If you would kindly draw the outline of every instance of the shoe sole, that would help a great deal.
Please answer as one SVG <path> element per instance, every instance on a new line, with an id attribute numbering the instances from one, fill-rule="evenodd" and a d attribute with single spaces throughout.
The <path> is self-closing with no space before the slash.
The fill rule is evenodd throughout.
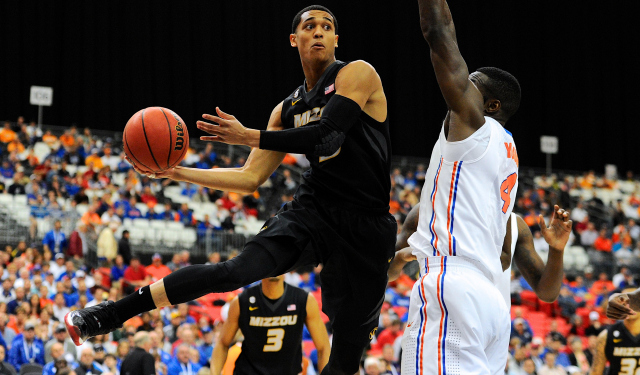
<path id="1" fill-rule="evenodd" d="M 79 329 L 79 328 L 72 324 L 71 317 L 72 312 L 70 312 L 65 315 L 64 320 L 65 325 L 70 337 L 76 346 L 81 346 L 84 342 L 84 341 L 81 337 L 81 333 Z"/>

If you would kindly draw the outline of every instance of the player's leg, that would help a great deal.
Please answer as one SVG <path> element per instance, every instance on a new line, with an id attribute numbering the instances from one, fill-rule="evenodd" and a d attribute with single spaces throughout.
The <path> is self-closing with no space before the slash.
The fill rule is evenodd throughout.
<path id="1" fill-rule="evenodd" d="M 283 265 L 281 271 L 290 263 L 294 262 L 297 254 L 293 251 L 287 253 L 291 259 L 282 259 L 281 255 L 277 261 L 271 251 L 259 243 L 249 242 L 239 255 L 228 261 L 212 265 L 192 265 L 178 270 L 150 286 L 146 286 L 116 302 L 108 301 L 92 307 L 71 312 L 65 318 L 65 323 L 70 334 L 76 345 L 80 345 L 86 338 L 110 332 L 118 328 L 127 320 L 143 312 L 152 310 L 156 308 L 187 302 L 209 293 L 231 291 L 266 277 L 279 274 L 279 264 Z"/>

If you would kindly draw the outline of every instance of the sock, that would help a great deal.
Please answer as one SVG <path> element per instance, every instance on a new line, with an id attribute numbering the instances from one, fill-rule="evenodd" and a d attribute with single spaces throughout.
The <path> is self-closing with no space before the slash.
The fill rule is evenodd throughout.
<path id="1" fill-rule="evenodd" d="M 114 306 L 121 324 L 133 317 L 144 312 L 152 310 L 156 308 L 155 304 L 152 297 L 149 286 L 145 286 L 116 302 Z"/>

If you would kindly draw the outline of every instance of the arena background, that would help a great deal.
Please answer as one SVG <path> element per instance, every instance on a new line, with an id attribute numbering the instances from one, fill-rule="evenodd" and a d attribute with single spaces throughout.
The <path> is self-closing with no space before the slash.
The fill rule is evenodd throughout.
<path id="1" fill-rule="evenodd" d="M 247 127 L 264 128 L 272 108 L 299 85 L 304 79 L 297 51 L 288 45 L 292 18 L 299 9 L 315 2 L 303 1 L 81 1 L 52 2 L 27 0 L 0 2 L 0 119 L 14 120 L 21 114 L 28 120 L 37 118 L 37 108 L 28 103 L 30 85 L 54 87 L 54 105 L 44 109 L 44 124 L 119 130 L 134 112 L 148 106 L 166 106 L 176 111 L 188 123 L 192 136 L 196 136 L 195 122 L 203 112 L 213 112 L 216 105 L 238 117 Z M 554 167 L 572 170 L 594 169 L 601 174 L 606 163 L 616 164 L 621 172 L 640 169 L 640 159 L 635 156 L 640 134 L 637 118 L 638 77 L 640 34 L 634 25 L 636 14 L 629 1 L 539 1 L 450 1 L 461 51 L 471 70 L 483 66 L 498 66 L 515 74 L 523 88 L 523 105 L 508 127 L 515 135 L 522 165 L 544 167 L 546 158 L 539 151 L 539 135 L 557 135 L 560 139 L 560 153 L 554 157 Z M 329 7 L 338 17 L 340 39 L 336 57 L 343 60 L 365 59 L 380 73 L 388 99 L 395 155 L 428 157 L 446 111 L 428 57 L 428 48 L 420 32 L 416 1 L 325 1 L 319 2 Z"/>

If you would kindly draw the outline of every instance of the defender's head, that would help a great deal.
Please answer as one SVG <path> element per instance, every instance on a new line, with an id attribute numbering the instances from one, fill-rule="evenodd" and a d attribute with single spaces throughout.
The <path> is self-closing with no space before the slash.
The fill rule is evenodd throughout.
<path id="1" fill-rule="evenodd" d="M 485 114 L 499 121 L 506 122 L 511 116 L 515 114 L 520 104 L 521 96 L 521 91 L 519 82 L 514 76 L 507 72 L 498 68 L 492 67 L 483 67 L 470 74 L 469 78 L 479 90 L 483 96 Z"/>
<path id="2" fill-rule="evenodd" d="M 338 44 L 337 25 L 337 20 L 331 11 L 325 7 L 318 5 L 313 5 L 305 8 L 298 12 L 293 20 L 290 38 L 291 46 L 298 48 L 302 61 L 327 61 L 335 59 L 335 49 Z"/>

